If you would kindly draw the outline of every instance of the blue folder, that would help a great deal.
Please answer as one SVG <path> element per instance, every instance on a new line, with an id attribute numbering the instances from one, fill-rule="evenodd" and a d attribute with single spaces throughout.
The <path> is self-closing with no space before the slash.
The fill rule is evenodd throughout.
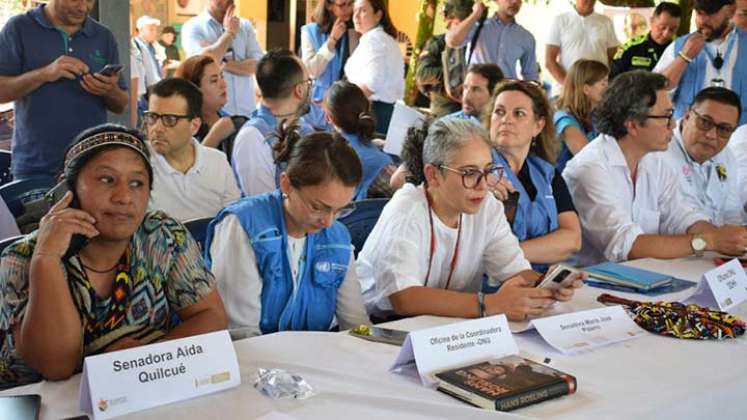
<path id="1" fill-rule="evenodd" d="M 588 273 L 595 281 L 604 282 L 611 284 L 644 291 L 669 285 L 673 282 L 673 277 L 668 275 L 610 262 L 606 262 L 585 268 L 584 271 Z"/>

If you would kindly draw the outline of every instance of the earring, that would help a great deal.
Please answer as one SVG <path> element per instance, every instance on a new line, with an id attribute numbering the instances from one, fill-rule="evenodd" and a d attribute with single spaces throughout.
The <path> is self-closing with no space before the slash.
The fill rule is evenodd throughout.
<path id="1" fill-rule="evenodd" d="M 281 193 L 282 200 L 283 199 L 287 199 L 288 197 L 289 196 L 285 193 Z"/>
<path id="2" fill-rule="evenodd" d="M 533 137 L 531 143 L 531 147 L 536 147 L 537 140 L 536 142 L 537 137 L 535 137 L 537 136 Z"/>

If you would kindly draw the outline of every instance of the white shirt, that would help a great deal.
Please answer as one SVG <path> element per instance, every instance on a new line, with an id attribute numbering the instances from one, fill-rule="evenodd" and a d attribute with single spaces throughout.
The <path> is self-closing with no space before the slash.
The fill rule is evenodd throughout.
<path id="1" fill-rule="evenodd" d="M 139 49 L 135 43 L 134 38 L 132 38 L 130 48 L 130 75 L 131 79 L 137 78 L 137 89 L 136 91 L 138 98 L 145 93 L 146 89 L 145 80 L 145 70 L 143 66 L 143 59 Z M 130 112 L 137 112 L 135 109 Z"/>
<path id="2" fill-rule="evenodd" d="M 546 44 L 560 47 L 560 63 L 567 72 L 578 59 L 587 59 L 596 60 L 608 66 L 609 62 L 608 49 L 616 47 L 620 44 L 616 37 L 611 19 L 595 12 L 587 16 L 581 16 L 575 10 L 556 16 L 552 23 Z"/>
<path id="3" fill-rule="evenodd" d="M 567 165 L 563 174 L 570 191 L 582 225 L 582 248 L 576 257 L 576 264 L 584 266 L 608 260 L 616 262 L 626 260 L 638 235 L 648 234 L 672 235 L 685 233 L 691 225 L 707 217 L 688 207 L 678 189 L 678 184 L 674 171 L 667 165 L 661 152 L 648 153 L 638 163 L 636 182 L 634 186 L 625 158 L 615 138 L 605 135 L 600 135 L 581 150 Z"/>
<path id="4" fill-rule="evenodd" d="M 707 216 L 710 222 L 716 225 L 731 224 L 745 225 L 747 219 L 740 197 L 741 193 L 739 184 L 740 172 L 734 155 L 728 146 L 708 161 L 700 164 L 693 160 L 686 151 L 681 131 L 681 120 L 674 132 L 674 136 L 665 155 L 665 159 L 677 176 L 680 191 L 686 204 Z"/>
<path id="5" fill-rule="evenodd" d="M 401 51 L 395 39 L 385 32 L 382 27 L 378 26 L 361 35 L 359 44 L 345 65 L 345 74 L 350 82 L 360 86 L 365 84 L 373 93 L 369 99 L 387 103 L 394 103 L 404 97 L 404 62 Z"/>
<path id="6" fill-rule="evenodd" d="M 138 51 L 135 55 L 135 59 L 137 63 L 139 73 L 139 77 L 141 77 L 146 88 L 156 84 L 162 79 L 160 71 L 160 66 L 155 55 L 151 52 L 147 43 L 139 37 L 134 37 L 132 40 L 132 46 L 138 49 Z M 137 92 L 141 96 L 145 94 L 145 90 Z"/>
<path id="7" fill-rule="evenodd" d="M 223 24 L 217 21 L 206 10 L 187 21 L 183 26 L 181 31 L 182 37 L 182 45 L 188 56 L 200 54 L 205 47 L 213 44 L 220 38 L 224 31 Z M 224 75 L 227 87 L 228 101 L 222 110 L 231 115 L 243 115 L 249 117 L 256 106 L 254 76 L 239 75 L 226 71 Z M 254 59 L 258 60 L 263 56 L 264 52 L 258 42 L 254 28 L 248 20 L 241 18 L 239 29 L 224 59 L 231 61 L 242 61 L 248 59 Z"/>
<path id="8" fill-rule="evenodd" d="M 429 264 L 431 233 L 428 207 L 423 186 L 416 187 L 408 183 L 394 194 L 382 213 L 359 255 L 357 270 L 368 313 L 385 313 L 392 310 L 389 298 L 392 294 L 413 286 L 424 286 Z M 530 263 L 526 260 L 516 238 L 506 220 L 502 204 L 494 198 L 492 194 L 488 194 L 480 210 L 474 215 L 463 214 L 461 220 L 461 232 L 457 262 L 448 290 L 468 292 L 477 292 L 481 289 L 483 274 L 487 274 L 491 284 L 495 285 L 522 271 L 531 269 Z M 447 227 L 434 212 L 433 221 L 436 243 L 427 287 L 445 288 L 448 278 L 458 236 L 458 229 Z"/>
<path id="9" fill-rule="evenodd" d="M 727 148 L 729 148 L 733 154 L 739 168 L 740 179 L 739 180 L 739 184 L 741 188 L 740 194 L 742 203 L 747 203 L 747 125 L 742 125 L 735 130 L 730 139 Z"/>
<path id="10" fill-rule="evenodd" d="M 249 238 L 235 215 L 227 215 L 215 228 L 214 239 L 211 245 L 212 271 L 216 277 L 218 290 L 222 298 L 229 321 L 229 328 L 249 328 L 251 336 L 260 335 L 261 297 L 263 282 L 258 271 L 255 254 Z M 355 272 L 355 261 L 351 253 L 348 272 L 337 292 L 336 317 L 342 329 L 348 329 L 361 324 L 371 324 L 364 309 L 360 288 Z M 289 260 L 292 264 L 293 258 L 289 249 Z"/>
<path id="11" fill-rule="evenodd" d="M 185 174 L 171 167 L 163 156 L 151 149 L 151 162 L 154 173 L 154 181 L 149 204 L 149 211 L 162 210 L 179 221 L 184 221 L 196 218 L 214 217 L 220 210 L 232 202 L 240 198 L 240 192 L 238 188 L 232 171 L 224 153 L 216 149 L 205 147 L 193 138 L 192 143 L 195 149 L 195 160 L 193 165 Z"/>
<path id="12" fill-rule="evenodd" d="M 706 70 L 704 78 L 704 88 L 711 85 L 710 81 L 714 79 L 721 79 L 725 81 L 723 86 L 739 92 L 739 87 L 732 89 L 731 83 L 732 79 L 731 75 L 736 64 L 739 47 L 738 43 L 735 39 L 735 43 L 728 58 L 723 56 L 724 61 L 721 71 L 717 70 L 712 64 L 710 59 L 706 60 Z M 720 39 L 705 43 L 704 49 L 698 54 L 706 54 L 705 49 L 709 49 L 714 57 L 716 56 L 716 51 L 720 51 L 722 55 L 725 55 L 729 39 L 736 36 L 736 31 L 732 30 L 725 39 Z M 661 73 L 670 66 L 676 57 L 674 53 L 675 49 L 675 44 L 673 41 L 665 50 L 653 70 L 654 72 Z"/>
<path id="13" fill-rule="evenodd" d="M 271 191 L 277 189 L 275 178 L 275 164 L 271 147 L 261 133 L 256 127 L 245 125 L 240 130 L 236 136 L 231 161 L 232 166 L 240 189 L 247 197 Z"/>

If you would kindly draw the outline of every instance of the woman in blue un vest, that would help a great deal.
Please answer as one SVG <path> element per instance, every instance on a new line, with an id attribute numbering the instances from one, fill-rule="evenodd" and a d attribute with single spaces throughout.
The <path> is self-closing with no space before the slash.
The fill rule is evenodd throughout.
<path id="1" fill-rule="evenodd" d="M 387 198 L 392 196 L 395 190 L 390 184 L 390 179 L 396 168 L 390 156 L 372 143 L 375 130 L 375 121 L 370 109 L 370 103 L 361 89 L 355 84 L 340 81 L 331 86 L 325 98 L 324 107 L 327 118 L 335 128 L 349 143 L 356 152 L 362 164 L 363 177 L 354 196 L 355 201 L 370 198 Z"/>
<path id="2" fill-rule="evenodd" d="M 323 0 L 318 2 L 313 17 L 313 22 L 305 25 L 301 29 L 301 58 L 314 82 L 311 98 L 315 103 L 320 103 L 323 99 L 328 88 L 336 81 L 342 79 L 344 72 L 344 65 L 358 44 L 359 36 L 352 28 L 353 0 Z"/>
<path id="3" fill-rule="evenodd" d="M 349 203 L 361 178 L 361 165 L 354 151 L 343 138 L 336 134 L 318 132 L 302 137 L 292 128 L 283 132 L 276 148 L 277 156 L 276 163 L 287 162 L 287 167 L 280 177 L 280 188 L 276 191 L 245 198 L 222 210 L 210 224 L 206 242 L 206 260 L 216 277 L 220 294 L 227 298 L 225 306 L 230 328 L 243 328 L 250 336 L 288 330 L 310 330 L 327 331 L 336 319 L 343 330 L 368 321 L 363 305 L 359 283 L 356 277 L 350 236 L 346 228 L 334 220 L 353 209 Z"/>
<path id="4" fill-rule="evenodd" d="M 552 122 L 552 110 L 541 88 L 533 83 L 522 81 L 509 81 L 497 87 L 494 93 L 494 106 L 490 121 L 490 136 L 495 148 L 493 152 L 494 163 L 505 166 L 505 179 L 509 182 L 498 188 L 497 195 L 505 198 L 507 190 L 520 193 L 513 217 L 507 204 L 507 217 L 526 257 L 536 271 L 545 272 L 549 264 L 566 260 L 579 250 L 581 245 L 581 230 L 579 220 L 566 185 L 561 175 L 555 169 L 553 163 L 557 155 L 557 143 Z"/>

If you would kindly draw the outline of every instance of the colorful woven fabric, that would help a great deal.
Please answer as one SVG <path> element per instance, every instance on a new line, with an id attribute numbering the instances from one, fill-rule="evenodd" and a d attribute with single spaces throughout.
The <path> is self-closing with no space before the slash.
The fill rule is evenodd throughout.
<path id="1" fill-rule="evenodd" d="M 629 300 L 606 294 L 602 294 L 597 299 L 600 303 L 619 304 L 625 306 L 637 324 L 646 330 L 657 334 L 685 339 L 718 340 L 729 338 L 735 338 L 744 334 L 746 325 L 744 321 L 727 313 L 702 307 L 695 304 L 686 305 L 678 302 L 641 302 Z"/>

